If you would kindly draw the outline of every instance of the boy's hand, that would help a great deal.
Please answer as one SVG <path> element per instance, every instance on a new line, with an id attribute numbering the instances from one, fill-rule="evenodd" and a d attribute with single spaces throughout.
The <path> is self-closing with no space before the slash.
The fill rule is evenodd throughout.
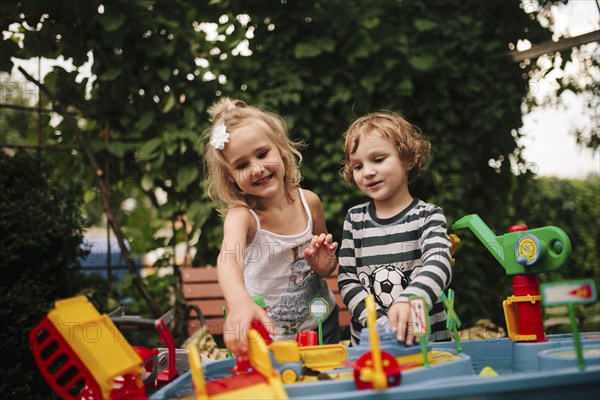
<path id="1" fill-rule="evenodd" d="M 339 243 L 333 241 L 332 234 L 323 234 L 313 236 L 313 238 L 308 248 L 304 252 L 305 257 L 310 266 L 319 276 L 324 277 L 329 276 L 335 267 L 337 260 L 335 253 Z"/>
<path id="2" fill-rule="evenodd" d="M 225 323 L 224 341 L 226 345 L 236 357 L 246 355 L 248 351 L 248 346 L 247 335 L 251 322 L 255 320 L 263 323 L 271 335 L 273 335 L 271 331 L 273 324 L 267 315 L 266 311 L 253 302 L 239 306 L 233 307 L 233 309 L 228 308 L 228 312 Z"/>
<path id="3" fill-rule="evenodd" d="M 397 340 L 404 343 L 408 346 L 414 345 L 412 343 L 418 342 L 418 338 L 415 338 L 413 326 L 412 315 L 410 309 L 410 304 L 407 302 L 395 302 L 388 310 L 388 315 L 390 322 L 391 330 L 397 332 Z"/>

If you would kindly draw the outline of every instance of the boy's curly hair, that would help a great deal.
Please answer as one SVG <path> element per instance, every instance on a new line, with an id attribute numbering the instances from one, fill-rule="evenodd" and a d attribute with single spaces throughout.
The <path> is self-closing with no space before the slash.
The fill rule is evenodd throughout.
<path id="1" fill-rule="evenodd" d="M 398 114 L 384 111 L 364 115 L 353 122 L 344 134 L 344 150 L 345 156 L 343 162 L 344 166 L 342 171 L 344 179 L 352 185 L 356 185 L 349 160 L 358 147 L 362 136 L 366 133 L 375 133 L 395 144 L 400 159 L 408 171 L 408 183 L 414 182 L 426 169 L 426 162 L 430 154 L 431 144 L 424 137 L 420 129 Z"/>

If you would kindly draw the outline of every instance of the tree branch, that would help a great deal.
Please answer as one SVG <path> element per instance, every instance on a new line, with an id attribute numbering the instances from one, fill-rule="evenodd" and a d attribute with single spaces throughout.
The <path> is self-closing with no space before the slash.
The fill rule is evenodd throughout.
<path id="1" fill-rule="evenodd" d="M 553 53 L 566 50 L 570 48 L 577 47 L 582 45 L 600 40 L 600 32 L 598 30 L 570 38 L 563 38 L 556 42 L 550 41 L 532 45 L 532 48 L 522 51 L 514 51 L 509 54 L 513 61 L 514 62 L 520 62 L 526 59 L 534 59 L 539 57 L 544 54 Z"/>
<path id="2" fill-rule="evenodd" d="M 106 213 L 108 222 L 118 242 L 122 254 L 127 263 L 129 271 L 133 274 L 133 282 L 146 302 L 154 318 L 159 318 L 161 314 L 160 309 L 153 300 L 142 281 L 137 273 L 136 268 L 131 258 L 129 250 L 125 244 L 124 236 L 120 225 L 112 212 L 109 201 L 110 195 L 110 189 L 106 182 L 101 178 L 105 172 L 99 166 L 91 148 L 77 124 L 73 116 L 67 112 L 65 105 L 55 98 L 53 94 L 41 83 L 31 76 L 22 67 L 18 67 L 19 71 L 25 76 L 25 78 L 35 84 L 50 100 L 57 111 L 65 120 L 74 131 L 80 146 L 94 171 L 95 179 L 99 187 L 105 213 Z"/>

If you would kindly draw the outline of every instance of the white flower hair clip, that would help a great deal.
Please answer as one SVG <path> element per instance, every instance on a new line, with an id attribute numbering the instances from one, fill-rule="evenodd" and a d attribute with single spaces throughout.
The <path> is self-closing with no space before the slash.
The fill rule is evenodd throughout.
<path id="1" fill-rule="evenodd" d="M 221 125 L 216 126 L 213 130 L 212 137 L 211 135 L 210 145 L 214 147 L 215 149 L 220 150 L 224 150 L 225 143 L 229 142 L 229 134 L 226 130 L 224 123 L 219 124 Z"/>

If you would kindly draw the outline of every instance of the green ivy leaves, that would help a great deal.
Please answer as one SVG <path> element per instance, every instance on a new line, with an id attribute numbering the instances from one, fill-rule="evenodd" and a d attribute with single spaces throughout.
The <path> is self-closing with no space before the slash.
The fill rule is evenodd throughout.
<path id="1" fill-rule="evenodd" d="M 297 44 L 294 50 L 294 56 L 299 59 L 304 58 L 313 58 L 318 56 L 323 53 L 330 53 L 334 51 L 335 45 L 335 41 L 330 38 L 321 38 L 318 40 L 313 42 L 307 43 L 301 43 Z"/>

